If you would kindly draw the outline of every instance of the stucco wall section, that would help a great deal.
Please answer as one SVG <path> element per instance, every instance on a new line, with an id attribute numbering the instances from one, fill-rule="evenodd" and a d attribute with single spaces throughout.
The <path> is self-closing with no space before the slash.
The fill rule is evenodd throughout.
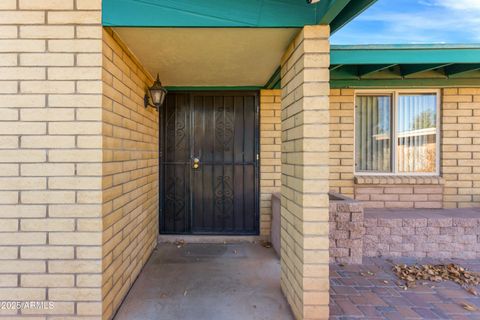
<path id="1" fill-rule="evenodd" d="M 53 309 L 1 310 L 1 315 L 24 319 L 33 314 L 36 319 L 86 317 L 99 318 L 101 314 L 101 246 L 102 242 L 101 197 L 102 180 L 101 71 L 101 0 L 67 0 L 58 1 L 44 0 L 2 0 L 0 4 L 0 289 L 0 301 L 45 301 L 54 303 Z"/>
<path id="2" fill-rule="evenodd" d="M 441 159 L 443 176 L 445 180 L 444 197 L 444 207 L 448 208 L 463 207 L 480 207 L 480 88 L 452 88 L 443 90 L 442 113 L 442 157 Z"/>
<path id="3" fill-rule="evenodd" d="M 281 228 L 281 286 L 297 319 L 328 319 L 329 313 L 329 200 L 328 196 L 329 182 L 329 32 L 329 26 L 306 26 L 295 39 L 287 50 L 282 60 L 282 145 Z"/>
<path id="4" fill-rule="evenodd" d="M 273 192 L 280 192 L 281 180 L 281 90 L 261 90 L 260 95 L 260 198 L 260 235 L 268 238 L 270 235 L 272 218 L 271 199 Z"/>
<path id="5" fill-rule="evenodd" d="M 146 89 L 153 83 L 153 79 L 141 66 L 112 30 L 106 28 L 103 33 L 103 131 L 103 288 L 103 310 L 104 318 L 110 318 L 122 301 L 141 270 L 156 244 L 158 229 L 158 112 L 152 108 L 144 109 L 143 98 Z"/>

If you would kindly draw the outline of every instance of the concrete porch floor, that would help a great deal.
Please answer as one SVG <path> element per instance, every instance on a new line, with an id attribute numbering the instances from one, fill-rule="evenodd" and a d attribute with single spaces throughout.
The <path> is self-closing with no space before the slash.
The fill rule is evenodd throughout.
<path id="1" fill-rule="evenodd" d="M 251 243 L 219 244 L 207 244 L 191 243 L 178 248 L 175 244 L 160 244 L 147 263 L 116 315 L 115 320 L 147 319 L 164 320 L 178 319 L 213 320 L 236 319 L 289 320 L 293 319 L 290 308 L 281 291 L 280 284 L 280 262 L 272 249 Z"/>

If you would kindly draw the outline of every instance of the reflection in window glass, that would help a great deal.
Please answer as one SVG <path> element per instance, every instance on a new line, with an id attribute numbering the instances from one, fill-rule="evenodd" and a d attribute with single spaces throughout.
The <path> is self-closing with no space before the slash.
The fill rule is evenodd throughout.
<path id="1" fill-rule="evenodd" d="M 437 98 L 435 94 L 410 94 L 406 95 L 400 94 L 397 109 L 397 164 L 398 172 L 405 173 L 432 173 L 436 171 L 436 148 L 437 130 L 436 126 L 437 112 Z"/>
<path id="2" fill-rule="evenodd" d="M 356 139 L 355 143 L 356 161 L 356 172 L 363 172 L 370 171 L 379 172 L 391 172 L 391 100 L 391 96 L 357 96 L 356 101 Z"/>

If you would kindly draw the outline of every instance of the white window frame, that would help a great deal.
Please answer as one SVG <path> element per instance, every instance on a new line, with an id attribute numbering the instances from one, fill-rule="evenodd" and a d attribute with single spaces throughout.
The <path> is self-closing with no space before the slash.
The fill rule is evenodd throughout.
<path id="1" fill-rule="evenodd" d="M 354 95 L 354 114 L 353 118 L 354 124 L 353 141 L 353 150 L 354 156 L 353 169 L 354 175 L 359 176 L 430 176 L 440 176 L 440 160 L 441 132 L 440 128 L 441 110 L 441 89 L 436 89 L 370 89 L 366 90 L 355 90 Z M 398 173 L 397 152 L 398 135 L 397 130 L 397 109 L 398 99 L 400 94 L 435 94 L 437 98 L 436 101 L 437 114 L 436 121 L 436 171 L 431 173 L 420 172 L 402 173 Z M 392 111 L 391 118 L 392 141 L 391 150 L 392 172 L 376 172 L 356 171 L 356 165 L 357 161 L 356 156 L 356 106 L 357 96 L 361 96 L 364 95 L 380 95 L 384 96 L 387 95 L 391 96 L 391 109 Z"/>

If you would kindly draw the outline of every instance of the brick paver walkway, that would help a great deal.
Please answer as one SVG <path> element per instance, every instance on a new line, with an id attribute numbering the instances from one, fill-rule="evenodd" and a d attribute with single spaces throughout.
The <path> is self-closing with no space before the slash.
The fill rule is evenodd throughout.
<path id="1" fill-rule="evenodd" d="M 419 281 L 417 287 L 405 290 L 398 286 L 399 281 L 391 270 L 393 264 L 400 263 L 412 264 L 417 263 L 421 264 L 428 263 L 436 264 L 441 263 L 456 263 L 467 268 L 472 271 L 480 272 L 480 260 L 458 260 L 404 259 L 364 258 L 362 265 L 345 265 L 331 264 L 330 269 L 331 294 L 330 309 L 331 319 L 400 319 L 480 319 L 480 311 L 471 312 L 464 309 L 461 304 L 466 302 L 480 310 L 480 296 L 474 296 L 458 285 L 450 281 L 437 283 L 425 281 Z M 480 288 L 476 289 L 480 292 Z"/>

